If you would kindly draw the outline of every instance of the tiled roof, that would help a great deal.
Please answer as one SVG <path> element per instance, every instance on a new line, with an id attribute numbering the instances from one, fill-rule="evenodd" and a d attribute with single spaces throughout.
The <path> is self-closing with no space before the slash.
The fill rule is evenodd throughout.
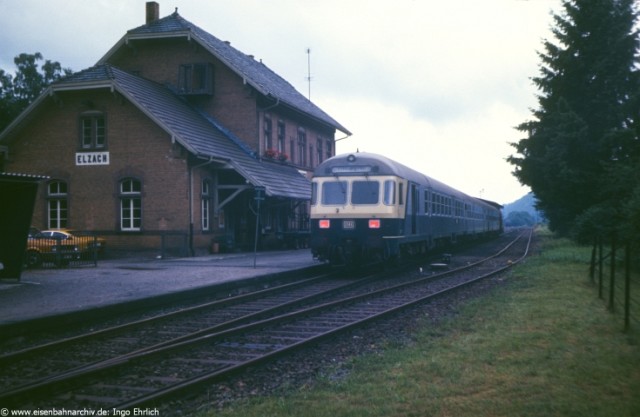
<path id="1" fill-rule="evenodd" d="M 346 134 L 351 134 L 347 129 L 297 91 L 293 86 L 262 63 L 234 48 L 228 42 L 224 42 L 180 16 L 177 11 L 168 16 L 128 31 L 126 35 L 97 63 L 101 64 L 108 62 L 108 58 L 123 45 L 130 40 L 141 39 L 183 36 L 197 41 L 213 55 L 219 59 L 256 89 L 263 95 L 274 99 L 321 122 L 325 123 Z"/>
<path id="2" fill-rule="evenodd" d="M 128 99 L 190 152 L 200 158 L 226 161 L 238 172 L 253 185 L 266 187 L 266 195 L 298 199 L 309 199 L 311 192 L 310 181 L 291 166 L 257 160 L 246 147 L 240 145 L 240 141 L 229 132 L 223 129 L 220 124 L 209 116 L 204 116 L 179 96 L 163 85 L 128 73 L 115 67 L 106 64 L 96 66 L 64 78 L 49 87 L 55 90 L 76 89 L 83 86 L 87 88 L 106 87 L 115 89 Z"/>

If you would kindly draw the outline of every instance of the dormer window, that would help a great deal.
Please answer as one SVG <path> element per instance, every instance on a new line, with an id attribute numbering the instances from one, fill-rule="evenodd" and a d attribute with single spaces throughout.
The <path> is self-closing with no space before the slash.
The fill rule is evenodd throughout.
<path id="1" fill-rule="evenodd" d="M 213 95 L 213 84 L 214 78 L 213 69 L 213 65 L 209 63 L 195 63 L 193 64 L 185 64 L 180 66 L 179 77 L 179 88 L 180 94 L 191 95 Z"/>

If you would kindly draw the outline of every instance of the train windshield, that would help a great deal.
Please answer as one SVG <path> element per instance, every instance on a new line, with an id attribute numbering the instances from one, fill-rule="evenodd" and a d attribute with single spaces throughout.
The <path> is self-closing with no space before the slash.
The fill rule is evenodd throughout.
<path id="1" fill-rule="evenodd" d="M 324 182 L 322 185 L 322 196 L 321 200 L 323 205 L 345 205 L 347 200 L 346 194 L 347 186 L 347 181 L 332 181 L 330 182 Z"/>
<path id="2" fill-rule="evenodd" d="M 378 181 L 371 181 L 353 181 L 352 188 L 351 203 L 355 205 L 360 204 L 377 204 L 379 201 L 380 185 Z"/>
<path id="3" fill-rule="evenodd" d="M 318 185 L 316 182 L 312 182 L 311 203 L 311 205 L 316 205 L 317 203 L 317 195 L 316 197 Z"/>
<path id="4" fill-rule="evenodd" d="M 386 180 L 384 183 L 384 204 L 387 205 L 394 205 L 395 203 L 395 185 L 396 185 L 395 181 L 391 180 Z"/>

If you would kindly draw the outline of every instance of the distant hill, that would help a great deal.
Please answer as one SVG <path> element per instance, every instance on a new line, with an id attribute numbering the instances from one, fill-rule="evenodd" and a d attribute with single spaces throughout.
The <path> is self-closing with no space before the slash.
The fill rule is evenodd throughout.
<path id="1" fill-rule="evenodd" d="M 543 214 L 535 209 L 535 197 L 533 193 L 529 193 L 521 198 L 511 203 L 505 204 L 503 210 L 503 217 L 506 219 L 513 215 L 512 213 L 524 212 L 528 213 L 535 222 L 540 222 L 543 217 Z"/>

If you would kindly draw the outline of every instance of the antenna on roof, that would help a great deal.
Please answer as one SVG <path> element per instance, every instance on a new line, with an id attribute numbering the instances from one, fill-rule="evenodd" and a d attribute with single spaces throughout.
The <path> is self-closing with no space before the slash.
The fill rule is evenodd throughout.
<path id="1" fill-rule="evenodd" d="M 312 81 L 310 66 L 310 61 L 311 49 L 309 48 L 307 48 L 306 52 L 308 56 L 308 75 L 306 78 L 306 79 L 308 82 L 308 98 L 311 102 L 311 79 Z"/>

